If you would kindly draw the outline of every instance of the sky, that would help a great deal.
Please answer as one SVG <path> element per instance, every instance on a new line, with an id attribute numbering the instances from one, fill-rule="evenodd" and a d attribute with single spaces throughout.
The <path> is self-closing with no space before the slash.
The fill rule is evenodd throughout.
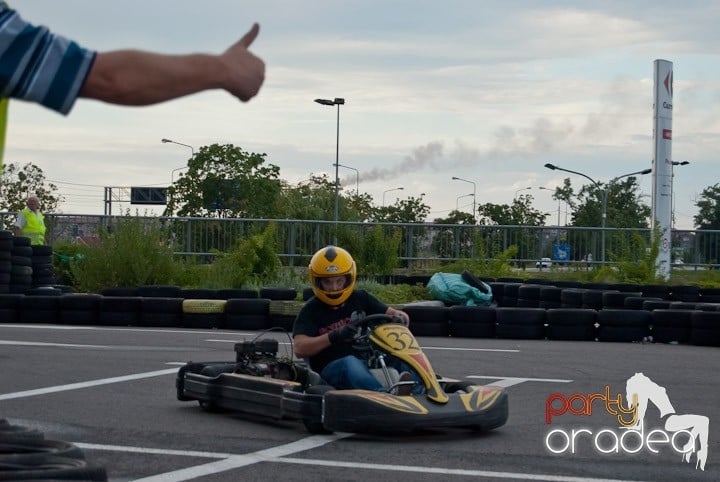
<path id="1" fill-rule="evenodd" d="M 258 21 L 261 32 L 250 49 L 266 62 L 266 80 L 258 96 L 246 104 L 218 89 L 147 107 L 119 107 L 81 98 L 67 117 L 26 102 L 11 102 L 5 163 L 36 163 L 65 199 L 58 211 L 75 214 L 103 214 L 104 187 L 164 186 L 181 173 L 191 153 L 213 143 L 233 144 L 249 152 L 265 153 L 267 162 L 278 165 L 281 178 L 295 184 L 323 172 L 335 176 L 337 108 L 315 104 L 314 98 L 345 98 L 339 117 L 339 163 L 342 188 L 372 195 L 377 205 L 420 195 L 431 208 L 430 221 L 458 208 L 470 212 L 475 203 L 511 204 L 515 195 L 532 195 L 535 209 L 550 213 L 546 224 L 565 224 L 565 206 L 550 197 L 567 176 L 577 190 L 587 179 L 542 167 L 547 163 L 583 173 L 602 184 L 619 175 L 653 167 L 653 60 L 664 59 L 673 62 L 674 78 L 672 160 L 691 162 L 673 170 L 675 228 L 692 230 L 697 201 L 703 190 L 720 180 L 720 1 L 635 1 L 407 0 L 315 0 L 303 2 L 285 0 L 137 1 L 110 2 L 27 0 L 12 3 L 25 19 L 101 52 L 129 48 L 175 54 L 195 52 L 220 53 Z M 650 205 L 652 174 L 638 179 L 643 198 Z M 113 214 L 129 208 L 151 213 L 150 207 L 113 203 Z"/>

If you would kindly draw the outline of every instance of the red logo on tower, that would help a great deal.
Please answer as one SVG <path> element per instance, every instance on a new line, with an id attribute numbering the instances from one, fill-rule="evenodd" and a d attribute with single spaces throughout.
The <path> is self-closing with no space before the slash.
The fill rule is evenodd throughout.
<path id="1" fill-rule="evenodd" d="M 673 78 L 672 71 L 670 71 L 666 76 L 663 82 L 664 85 L 669 96 L 672 97 L 673 95 Z"/>

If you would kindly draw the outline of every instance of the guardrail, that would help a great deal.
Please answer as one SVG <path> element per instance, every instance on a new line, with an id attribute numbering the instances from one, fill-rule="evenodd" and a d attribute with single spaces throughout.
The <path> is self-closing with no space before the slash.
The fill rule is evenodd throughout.
<path id="1" fill-rule="evenodd" d="M 555 226 L 510 226 L 450 225 L 427 223 L 369 223 L 308 220 L 176 217 L 136 217 L 150 223 L 159 223 L 167 228 L 169 241 L 175 248 L 176 254 L 188 256 L 214 256 L 213 252 L 228 251 L 234 247 L 238 239 L 263 230 L 272 222 L 276 227 L 276 239 L 280 257 L 289 265 L 305 265 L 313 253 L 321 247 L 332 243 L 336 236 L 340 245 L 351 246 L 359 239 L 368 236 L 371 230 L 381 228 L 386 234 L 399 233 L 401 240 L 397 255 L 404 265 L 417 267 L 426 262 L 447 261 L 474 258 L 496 258 L 512 245 L 517 246 L 518 251 L 513 260 L 521 266 L 534 268 L 537 260 L 547 257 L 553 259 L 553 267 L 572 265 L 576 267 L 602 264 L 601 246 L 602 228 Z M 49 213 L 45 215 L 49 243 L 92 243 L 98 241 L 100 231 L 113 229 L 117 222 L 126 216 L 115 216 Z M 717 267 L 720 260 L 720 231 L 674 230 L 672 234 L 673 266 L 693 269 Z M 615 255 L 621 255 L 624 260 L 638 249 L 634 239 L 649 240 L 651 230 L 605 228 L 607 262 Z M 16 213 L 0 212 L 0 219 L 6 227 L 12 226 Z"/>

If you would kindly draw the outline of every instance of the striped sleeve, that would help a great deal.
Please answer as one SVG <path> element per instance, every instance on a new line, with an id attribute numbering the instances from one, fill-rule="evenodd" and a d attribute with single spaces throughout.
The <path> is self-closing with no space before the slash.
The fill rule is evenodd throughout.
<path id="1" fill-rule="evenodd" d="M 15 11 L 0 4 L 0 97 L 10 97 L 38 103 L 65 115 L 70 111 L 76 100 L 94 61 L 96 53 L 81 47 L 75 42 L 54 34 L 45 27 L 28 24 Z"/>

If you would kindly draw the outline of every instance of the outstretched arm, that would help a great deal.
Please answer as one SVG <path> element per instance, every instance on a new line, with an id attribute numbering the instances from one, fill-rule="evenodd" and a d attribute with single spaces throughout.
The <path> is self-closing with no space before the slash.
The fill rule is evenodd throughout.
<path id="1" fill-rule="evenodd" d="M 247 50 L 259 33 L 259 24 L 255 25 L 237 42 L 220 55 L 200 54 L 178 55 L 167 55 L 134 50 L 127 50 L 98 53 L 86 80 L 80 92 L 80 96 L 123 105 L 147 105 L 161 102 L 209 89 L 224 89 L 242 101 L 248 101 L 257 94 L 264 80 L 265 65 L 263 61 Z"/>

